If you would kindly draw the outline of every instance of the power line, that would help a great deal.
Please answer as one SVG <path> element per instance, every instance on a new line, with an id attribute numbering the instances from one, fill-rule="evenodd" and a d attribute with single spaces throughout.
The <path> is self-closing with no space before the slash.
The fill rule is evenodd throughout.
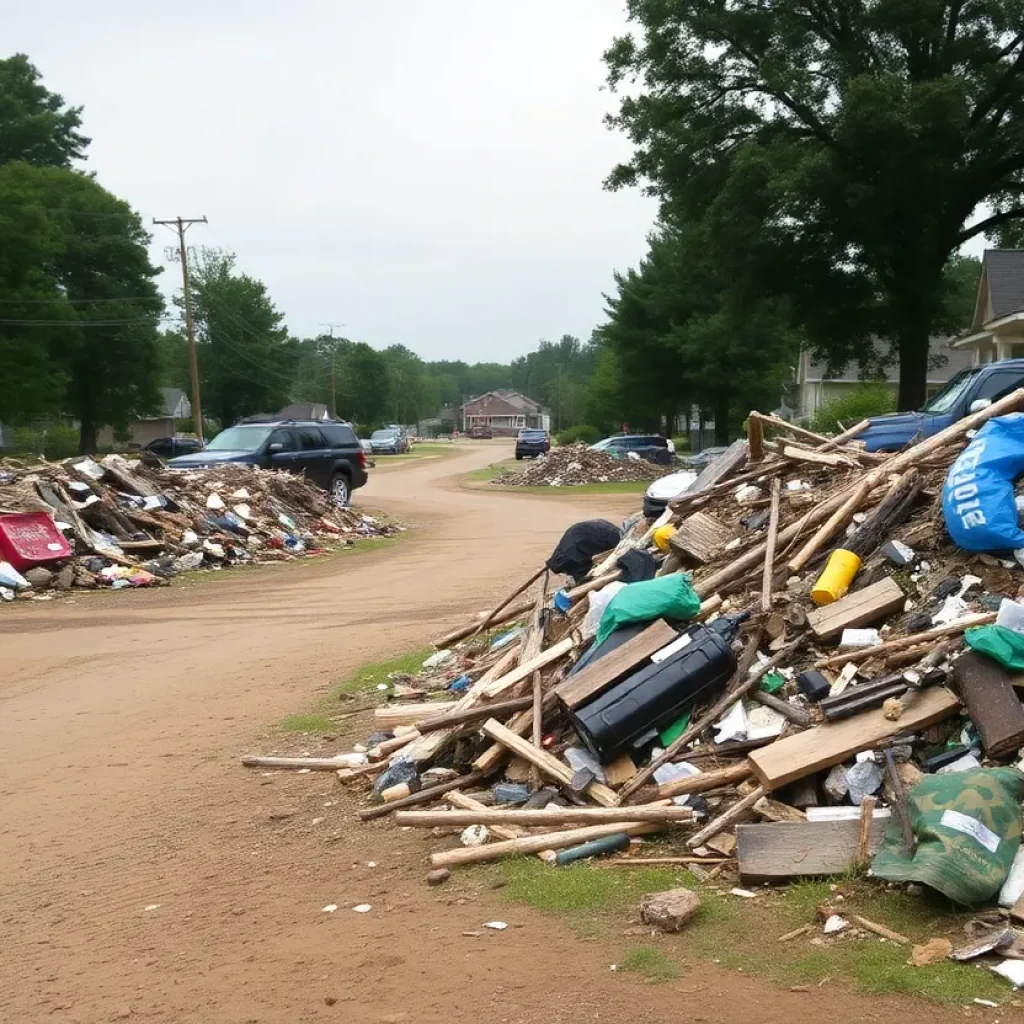
<path id="1" fill-rule="evenodd" d="M 198 364 L 192 313 L 190 283 L 185 238 L 185 231 L 195 223 L 208 223 L 205 215 L 200 218 L 183 218 L 179 216 L 173 220 L 153 220 L 153 224 L 171 227 L 176 225 L 179 241 L 179 250 L 182 269 L 186 328 L 188 342 L 192 396 L 192 409 L 196 435 L 201 445 L 204 439 Z"/>
<path id="2" fill-rule="evenodd" d="M 63 295 L 58 295 L 48 299 L 0 299 L 0 304 L 25 305 L 58 303 L 71 304 L 96 303 L 108 303 L 146 301 L 156 301 L 160 299 L 159 295 L 139 296 L 128 296 L 113 298 L 81 298 L 77 299 L 69 298 Z"/>

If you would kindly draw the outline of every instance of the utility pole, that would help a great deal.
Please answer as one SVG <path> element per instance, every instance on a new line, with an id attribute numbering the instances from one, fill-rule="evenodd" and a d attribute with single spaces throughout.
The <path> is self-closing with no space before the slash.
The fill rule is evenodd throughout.
<path id="1" fill-rule="evenodd" d="M 335 351 L 332 343 L 330 353 L 329 378 L 330 376 L 329 388 L 329 412 L 332 418 L 336 418 L 336 387 L 335 364 Z M 333 331 L 335 327 L 344 327 L 345 323 L 323 323 L 319 326 L 326 326 L 329 330 L 329 337 L 333 340 Z"/>
<path id="2" fill-rule="evenodd" d="M 153 224 L 176 228 L 179 240 L 179 252 L 182 269 L 185 316 L 189 355 L 192 398 L 192 411 L 196 434 L 200 443 L 204 443 L 203 423 L 197 354 L 191 304 L 191 296 L 187 254 L 185 244 L 185 232 L 193 223 L 208 223 L 205 215 L 200 218 L 186 218 L 178 217 L 171 220 L 154 220 Z"/>

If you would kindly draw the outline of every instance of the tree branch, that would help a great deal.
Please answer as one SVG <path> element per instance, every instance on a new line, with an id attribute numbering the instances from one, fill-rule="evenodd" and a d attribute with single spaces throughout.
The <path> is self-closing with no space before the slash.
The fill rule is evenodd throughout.
<path id="1" fill-rule="evenodd" d="M 961 232 L 958 237 L 958 244 L 962 245 L 970 239 L 986 232 L 1010 220 L 1024 218 L 1024 206 L 1017 206 L 993 215 Z"/>

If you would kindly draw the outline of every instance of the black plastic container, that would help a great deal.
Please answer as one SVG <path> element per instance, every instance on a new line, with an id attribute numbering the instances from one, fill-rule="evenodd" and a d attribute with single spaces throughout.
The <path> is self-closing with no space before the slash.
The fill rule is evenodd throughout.
<path id="1" fill-rule="evenodd" d="M 690 706 L 723 685 L 735 670 L 736 659 L 730 647 L 743 617 L 729 618 L 722 617 L 709 626 L 695 625 L 683 632 L 691 637 L 690 643 L 662 662 L 645 666 L 571 713 L 573 724 L 583 741 L 605 764 L 627 751 L 638 751 L 654 742 L 660 730 L 677 720 Z"/>

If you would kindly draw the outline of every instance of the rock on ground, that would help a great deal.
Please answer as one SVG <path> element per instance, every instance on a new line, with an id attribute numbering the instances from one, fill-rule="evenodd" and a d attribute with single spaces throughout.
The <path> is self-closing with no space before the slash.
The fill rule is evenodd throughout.
<path id="1" fill-rule="evenodd" d="M 641 905 L 641 918 L 647 924 L 652 925 L 664 932 L 675 932 L 680 930 L 693 916 L 700 907 L 700 900 L 698 894 L 688 889 L 680 888 L 646 896 Z"/>

